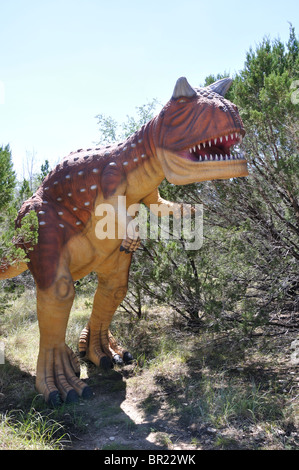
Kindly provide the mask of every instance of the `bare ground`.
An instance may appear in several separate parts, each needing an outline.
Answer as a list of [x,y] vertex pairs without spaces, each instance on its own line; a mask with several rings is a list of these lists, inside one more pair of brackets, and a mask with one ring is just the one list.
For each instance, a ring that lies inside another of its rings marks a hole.
[[154,375],[148,370],[143,371],[136,376],[135,366],[129,366],[106,373],[93,372],[90,380],[93,384],[94,395],[92,399],[77,406],[82,414],[82,426],[78,429],[72,427],[72,416],[66,412],[64,419],[68,423],[72,443],[68,448],[75,450],[123,450],[219,450],[223,449],[236,450],[253,450],[257,449],[278,450],[288,450],[299,449],[299,420],[298,395],[299,383],[298,368],[291,363],[288,355],[285,360],[272,365],[246,363],[244,367],[232,367],[227,372],[230,376],[246,382],[254,380],[267,391],[271,387],[275,387],[279,400],[283,397],[296,410],[291,418],[284,417],[283,421],[275,420],[270,424],[261,418],[232,419],[228,422],[215,424],[200,418],[195,407],[194,394],[191,389],[199,385],[202,378],[202,367],[197,367],[194,363],[189,365],[189,369],[186,373],[189,385],[179,381],[183,371],[178,371],[165,375],[159,371]]

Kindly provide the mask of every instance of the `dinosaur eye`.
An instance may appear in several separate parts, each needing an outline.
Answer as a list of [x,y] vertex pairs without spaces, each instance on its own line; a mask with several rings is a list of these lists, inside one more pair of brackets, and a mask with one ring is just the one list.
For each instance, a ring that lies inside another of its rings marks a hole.
[[187,101],[185,99],[181,99],[177,102],[181,103],[185,103]]

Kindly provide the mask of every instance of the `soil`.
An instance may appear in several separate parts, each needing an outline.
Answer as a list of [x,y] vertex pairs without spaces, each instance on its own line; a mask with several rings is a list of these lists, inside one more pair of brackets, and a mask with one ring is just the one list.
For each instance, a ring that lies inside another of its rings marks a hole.
[[[78,421],[78,408],[81,415],[82,426],[72,425],[72,412],[65,412],[64,421],[70,433],[71,443],[66,448],[73,450],[190,450],[252,450],[259,449],[274,450],[299,449],[299,431],[298,424],[291,421],[283,427],[279,427],[267,430],[261,424],[248,421],[238,422],[225,426],[214,428],[211,424],[190,419],[186,420],[181,418],[179,411],[175,412],[171,408],[171,396],[176,390],[153,383],[153,378],[145,372],[142,376],[134,377],[134,366],[126,366],[122,369],[114,370],[108,373],[95,373],[91,379],[94,395],[92,399],[80,402],[76,407],[76,421]],[[299,383],[298,368],[287,362],[268,370],[254,370],[255,376],[271,381],[274,376],[286,393],[298,398],[298,389]],[[244,370],[231,370],[230,374],[244,374]],[[182,406],[188,407],[188,403],[182,402]],[[249,365],[247,373],[252,373]]]

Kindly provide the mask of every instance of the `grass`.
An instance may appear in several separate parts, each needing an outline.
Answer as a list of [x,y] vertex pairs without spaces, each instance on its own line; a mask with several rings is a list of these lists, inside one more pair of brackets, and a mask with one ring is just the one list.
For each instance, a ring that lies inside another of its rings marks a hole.
[[0,423],[0,440],[1,444],[0,448],[3,450],[60,450],[64,445],[70,441],[69,437],[64,431],[62,425],[48,415],[44,415],[33,408],[31,408],[28,413],[21,410],[9,412],[2,416]]
[[[157,446],[171,449],[178,445],[186,449],[214,448],[219,449],[292,449],[298,446],[296,435],[298,420],[298,398],[296,394],[296,375],[288,374],[285,358],[285,348],[276,348],[274,343],[244,344],[225,334],[214,335],[208,332],[192,332],[165,307],[145,309],[146,315],[137,320],[135,316],[117,312],[112,324],[113,333],[134,355],[136,362],[125,371],[118,369],[106,375],[87,363],[82,363],[81,375],[94,388],[96,396],[89,404],[85,402],[74,406],[63,406],[57,410],[49,410],[40,398],[35,398],[34,378],[39,339],[35,308],[34,292],[28,289],[19,295],[14,292],[5,295],[5,299],[9,305],[0,315],[0,339],[5,345],[5,364],[0,366],[0,449],[62,449],[71,447],[72,437],[83,439],[88,435],[98,435],[102,440],[98,447],[102,449],[128,448],[129,442],[108,442],[102,436],[116,430],[125,435],[145,433],[153,435]],[[76,299],[71,313],[67,335],[67,344],[76,351],[78,336],[89,318],[92,302],[91,290],[85,285]],[[123,412],[120,405],[132,396],[135,411],[142,415],[145,426],[141,428]]]

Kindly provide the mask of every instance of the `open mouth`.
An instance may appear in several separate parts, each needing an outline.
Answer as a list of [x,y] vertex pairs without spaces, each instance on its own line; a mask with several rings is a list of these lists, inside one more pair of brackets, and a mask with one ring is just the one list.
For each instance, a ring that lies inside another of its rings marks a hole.
[[198,162],[211,162],[239,160],[243,160],[244,158],[240,153],[240,149],[236,146],[242,142],[242,133],[234,131],[218,137],[205,141],[201,141],[195,145],[178,153],[179,156],[188,160]]

